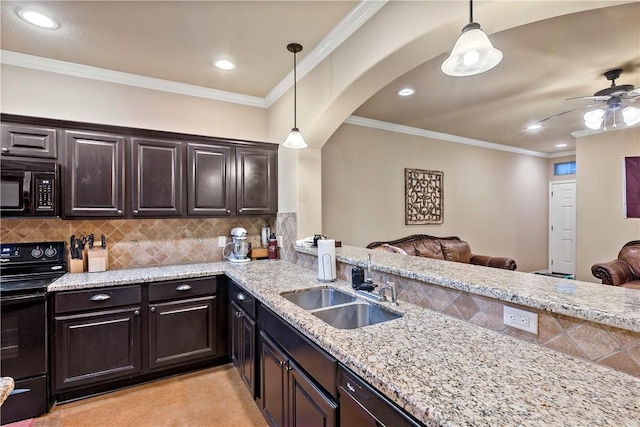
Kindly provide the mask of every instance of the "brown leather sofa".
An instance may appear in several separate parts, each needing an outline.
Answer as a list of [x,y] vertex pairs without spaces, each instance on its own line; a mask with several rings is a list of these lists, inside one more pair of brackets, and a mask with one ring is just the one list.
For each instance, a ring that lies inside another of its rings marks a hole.
[[594,264],[591,269],[592,273],[596,278],[601,279],[603,284],[618,286],[640,290],[640,240],[634,240],[625,244],[618,254],[618,259],[611,261],[602,263]]
[[369,244],[366,248],[383,250],[415,256],[420,256],[435,259],[466,263],[509,270],[516,270],[517,266],[515,261],[510,258],[485,256],[472,254],[468,243],[459,239],[458,237],[438,237],[421,234],[416,234],[395,240],[386,242],[374,242]]

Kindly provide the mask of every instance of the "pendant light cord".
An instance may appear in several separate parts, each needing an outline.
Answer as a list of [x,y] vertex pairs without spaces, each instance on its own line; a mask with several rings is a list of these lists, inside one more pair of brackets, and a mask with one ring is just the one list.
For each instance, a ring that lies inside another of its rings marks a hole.
[[294,128],[297,129],[297,70],[297,63],[296,58],[297,52],[294,51]]
[[470,4],[469,17],[470,15],[469,21],[470,23],[473,22],[473,4],[472,6],[473,1],[471,0],[470,0]]

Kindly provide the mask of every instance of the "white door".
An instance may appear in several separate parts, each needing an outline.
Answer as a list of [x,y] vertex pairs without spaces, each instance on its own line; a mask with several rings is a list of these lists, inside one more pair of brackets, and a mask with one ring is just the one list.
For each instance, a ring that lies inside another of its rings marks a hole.
[[570,274],[575,275],[576,267],[576,181],[557,181],[555,182],[550,182],[550,228],[549,251],[549,271],[555,273]]

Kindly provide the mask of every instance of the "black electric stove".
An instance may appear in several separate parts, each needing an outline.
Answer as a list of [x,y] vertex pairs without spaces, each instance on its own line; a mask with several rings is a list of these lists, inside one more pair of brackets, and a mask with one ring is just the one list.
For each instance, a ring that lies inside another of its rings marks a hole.
[[32,243],[0,244],[0,333],[0,375],[12,377],[15,383],[14,390],[3,404],[0,413],[0,425],[38,416],[47,412],[49,408],[47,389],[48,364],[47,359],[47,302],[46,293],[48,285],[67,272],[65,242],[40,242]]

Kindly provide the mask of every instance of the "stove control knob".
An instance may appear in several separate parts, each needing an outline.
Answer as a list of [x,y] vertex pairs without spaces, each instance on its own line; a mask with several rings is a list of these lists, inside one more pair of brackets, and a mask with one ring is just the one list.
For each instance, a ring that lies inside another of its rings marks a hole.
[[42,257],[44,253],[44,252],[40,247],[36,247],[31,251],[31,255],[32,257],[37,259]]
[[45,249],[44,253],[46,257],[52,257],[56,256],[57,252],[57,251],[54,247],[50,247],[46,249]]

